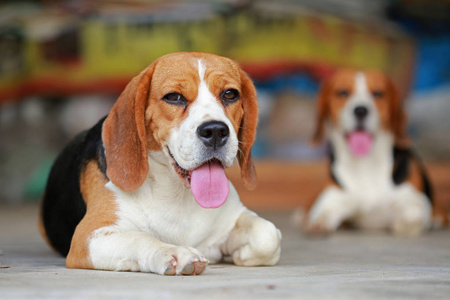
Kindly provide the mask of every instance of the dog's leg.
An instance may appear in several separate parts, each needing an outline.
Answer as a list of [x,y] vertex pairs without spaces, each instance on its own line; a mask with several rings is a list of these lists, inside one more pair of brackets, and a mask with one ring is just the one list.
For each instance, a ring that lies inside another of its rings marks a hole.
[[172,275],[197,275],[203,272],[207,263],[207,259],[197,250],[191,247],[185,247],[166,244],[144,232],[111,230],[110,228],[103,228],[94,232],[94,236],[90,242],[90,254],[91,260],[96,269],[128,270],[132,271],[151,272],[159,274]]
[[177,274],[188,275],[201,274],[206,268],[207,260],[199,251],[193,248],[172,245],[164,243],[147,233],[141,231],[136,227],[132,227],[133,222],[129,222],[131,228],[124,229],[116,225],[117,221],[115,195],[105,187],[106,180],[95,162],[90,162],[86,167],[81,176],[81,191],[88,206],[86,214],[76,228],[72,238],[70,250],[66,260],[66,267],[71,268],[100,269],[107,270],[151,272],[160,274],[173,275]]
[[343,222],[354,214],[356,210],[356,202],[352,198],[345,194],[342,190],[335,186],[329,186],[321,193],[309,213],[306,222],[305,232],[313,234],[326,234],[336,230]]
[[281,233],[272,223],[258,216],[253,212],[246,210],[240,216],[237,221],[235,226],[226,242],[221,246],[221,250],[225,256],[231,256],[235,265],[246,266],[275,265],[280,257],[280,251]]
[[407,183],[398,187],[394,193],[392,200],[393,221],[391,225],[391,228],[394,234],[404,236],[417,236],[429,228],[431,221],[431,205],[427,197],[422,193],[418,191],[411,185]]
[[[67,258],[67,266],[70,268],[91,268],[104,270],[125,271],[134,271],[149,272],[167,275],[196,275],[200,274],[205,270],[208,261],[199,251],[193,248],[172,245],[164,243],[146,233],[137,231],[127,231],[119,229],[114,226],[108,226],[97,229],[90,234],[87,243],[87,248],[84,252],[85,257],[79,257],[83,255],[82,246],[85,243],[75,240],[83,235],[81,231],[75,234],[73,244],[70,252]],[[78,265],[82,262],[87,260],[91,263],[88,266]],[[82,229],[84,224],[80,224]]]

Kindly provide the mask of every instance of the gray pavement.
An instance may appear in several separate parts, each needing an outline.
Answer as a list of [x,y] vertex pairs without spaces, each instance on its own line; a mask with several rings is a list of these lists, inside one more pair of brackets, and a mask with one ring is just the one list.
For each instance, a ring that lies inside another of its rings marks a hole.
[[153,274],[66,269],[64,259],[52,252],[40,237],[37,228],[37,206],[30,205],[23,207],[0,207],[0,299],[49,299],[54,298],[77,299],[192,299],[385,299],[450,299],[450,230],[434,231],[418,238],[397,238],[385,233],[364,233],[357,231],[341,231],[329,238],[323,239],[313,239],[302,236],[289,226],[289,213],[266,213],[261,215],[273,221],[283,232],[282,257],[277,266],[248,268],[225,264],[211,265],[202,276],[188,277],[166,277]]

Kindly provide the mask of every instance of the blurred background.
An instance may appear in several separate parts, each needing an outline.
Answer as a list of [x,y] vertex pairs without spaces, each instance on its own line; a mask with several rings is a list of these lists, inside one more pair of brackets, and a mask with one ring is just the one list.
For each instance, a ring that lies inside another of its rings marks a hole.
[[203,1],[153,1],[149,0],[115,1],[62,0],[20,1],[0,1],[0,204],[11,203],[37,202],[41,196],[51,164],[66,142],[79,132],[90,127],[106,114],[119,94],[131,78],[160,56],[171,52],[184,51],[210,52],[235,59],[254,80],[259,93],[260,119],[258,137],[253,150],[259,176],[259,187],[252,194],[241,187],[237,168],[230,169],[229,176],[240,191],[244,204],[257,209],[289,209],[313,199],[327,173],[324,147],[312,147],[309,141],[315,121],[315,97],[321,81],[339,67],[375,68],[386,72],[396,82],[410,116],[409,132],[416,148],[430,168],[432,177],[439,189],[439,202],[450,204],[450,167],[450,0],[305,0],[251,1],[225,0]]

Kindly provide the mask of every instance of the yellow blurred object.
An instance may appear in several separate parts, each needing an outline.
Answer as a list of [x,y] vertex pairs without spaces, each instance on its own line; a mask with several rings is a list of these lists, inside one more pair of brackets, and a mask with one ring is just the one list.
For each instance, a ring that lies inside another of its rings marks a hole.
[[167,53],[182,51],[192,51],[209,52],[230,57],[240,62],[253,78],[266,79],[281,72],[289,72],[305,69],[314,69],[319,79],[338,67],[373,68],[384,71],[399,83],[401,90],[405,91],[409,85],[414,54],[414,44],[409,37],[398,31],[371,23],[356,22],[334,16],[303,13],[278,14],[252,9],[237,10],[229,14],[217,12],[185,18],[181,12],[177,14],[169,11],[152,9],[133,9],[131,13],[126,11],[122,14],[103,12],[100,6],[98,15],[83,17],[61,12],[45,11],[19,18],[23,37],[21,56],[24,67],[18,72],[0,72],[0,100],[22,97],[28,94],[66,94],[89,91],[100,92],[107,90],[120,91],[132,76],[136,74],[155,59]]

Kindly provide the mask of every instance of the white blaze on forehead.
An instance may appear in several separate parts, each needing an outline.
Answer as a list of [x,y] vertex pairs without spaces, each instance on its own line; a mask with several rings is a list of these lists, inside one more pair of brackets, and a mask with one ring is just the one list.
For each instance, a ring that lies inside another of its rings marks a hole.
[[200,80],[203,81],[204,79],[205,70],[206,70],[201,60],[202,59],[198,59],[198,72]]
[[353,96],[357,102],[365,102],[370,101],[371,97],[368,89],[366,77],[364,73],[360,72],[358,72],[355,76],[355,87],[354,85],[355,90]]
[[362,93],[367,91],[366,77],[365,76],[362,72],[358,72],[355,76],[355,88],[356,92],[358,92]]
[[230,121],[226,118],[223,107],[219,104],[215,96],[211,92],[206,82],[204,77],[206,68],[201,59],[198,59],[198,74],[200,79],[200,83],[198,89],[198,93],[197,97],[195,101],[191,106],[189,116],[197,119],[205,121],[211,120],[224,121],[222,122]]

